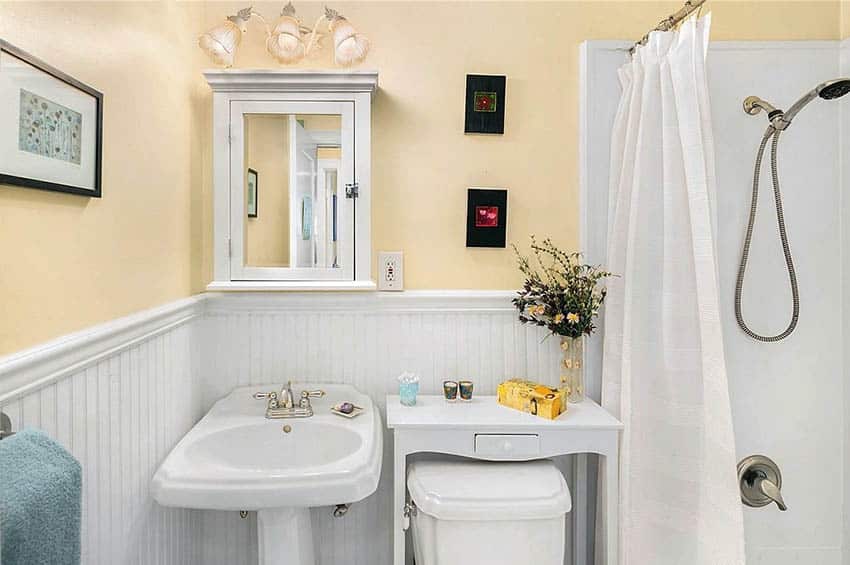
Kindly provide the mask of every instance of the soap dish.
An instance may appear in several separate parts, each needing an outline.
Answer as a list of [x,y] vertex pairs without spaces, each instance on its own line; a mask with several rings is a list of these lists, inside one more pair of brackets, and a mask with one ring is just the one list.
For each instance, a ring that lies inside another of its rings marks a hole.
[[342,411],[342,408],[345,403],[341,403],[336,405],[331,408],[331,412],[335,414],[349,419],[354,418],[364,412],[363,408],[356,405],[352,405],[354,410],[348,413]]

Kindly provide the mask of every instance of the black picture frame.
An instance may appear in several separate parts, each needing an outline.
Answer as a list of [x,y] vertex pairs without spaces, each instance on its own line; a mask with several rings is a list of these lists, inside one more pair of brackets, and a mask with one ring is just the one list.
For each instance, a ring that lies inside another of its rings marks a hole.
[[94,198],[102,198],[102,152],[103,130],[103,94],[92,87],[76,79],[32,55],[0,38],[0,52],[6,53],[78,90],[94,98],[96,119],[95,132],[94,187],[91,189],[0,172],[0,184],[20,186],[30,188],[88,196]]
[[464,132],[468,134],[504,134],[504,124],[506,97],[506,76],[498,75],[466,75],[465,122]]
[[[252,168],[248,168],[247,178],[248,182],[248,196],[246,205],[247,215],[250,218],[257,218],[259,205],[258,201],[259,189],[258,172]],[[254,208],[252,212],[250,205],[251,200],[250,196],[251,186],[251,179],[253,175],[254,199]]]
[[506,247],[507,205],[507,189],[500,189],[468,188],[467,203],[467,218],[466,247],[479,247],[502,248]]

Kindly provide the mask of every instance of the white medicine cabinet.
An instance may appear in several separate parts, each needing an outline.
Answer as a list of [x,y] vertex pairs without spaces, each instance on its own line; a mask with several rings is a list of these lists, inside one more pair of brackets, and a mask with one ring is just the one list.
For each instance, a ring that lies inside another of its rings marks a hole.
[[376,287],[371,279],[370,166],[371,100],[378,86],[377,72],[238,70],[217,70],[204,73],[213,93],[214,278],[207,290],[370,290]]

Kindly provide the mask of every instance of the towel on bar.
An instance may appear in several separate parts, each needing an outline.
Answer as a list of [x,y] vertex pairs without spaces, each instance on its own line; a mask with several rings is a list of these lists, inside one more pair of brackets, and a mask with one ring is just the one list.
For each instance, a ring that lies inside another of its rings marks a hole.
[[27,429],[0,441],[0,564],[5,565],[80,565],[81,487],[81,467],[77,460],[60,445],[39,430]]

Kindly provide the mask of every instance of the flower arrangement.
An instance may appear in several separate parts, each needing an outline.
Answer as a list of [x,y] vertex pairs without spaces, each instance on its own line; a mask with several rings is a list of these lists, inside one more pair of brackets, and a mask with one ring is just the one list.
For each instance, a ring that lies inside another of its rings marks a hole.
[[512,301],[519,312],[519,320],[523,323],[546,327],[552,334],[574,338],[590,335],[595,329],[594,321],[606,295],[606,289],[599,284],[601,280],[614,275],[598,267],[581,263],[582,253],[567,253],[557,248],[548,238],[539,243],[532,234],[530,247],[538,264],[533,266],[529,258],[521,254],[516,245],[512,245],[517,256],[520,271],[527,277],[522,289]]

